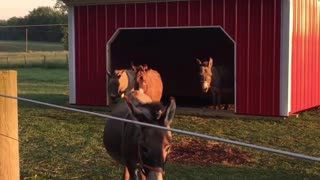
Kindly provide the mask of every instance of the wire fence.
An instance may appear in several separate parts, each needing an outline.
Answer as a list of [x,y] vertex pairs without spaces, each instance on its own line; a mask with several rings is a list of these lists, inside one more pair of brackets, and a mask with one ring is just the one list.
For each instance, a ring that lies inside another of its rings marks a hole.
[[320,157],[315,157],[297,153],[290,152],[262,146],[247,143],[221,138],[193,132],[177,129],[173,128],[169,128],[151,124],[121,118],[103,114],[82,110],[77,109],[73,108],[56,105],[44,102],[29,99],[20,97],[14,97],[0,94],[0,97],[14,99],[27,102],[41,105],[60,109],[70,111],[83,113],[99,117],[107,118],[111,120],[115,120],[123,122],[135,124],[148,127],[157,128],[163,130],[170,131],[176,133],[195,137],[204,139],[209,140],[217,141],[241,146],[249,148],[251,148],[259,150],[278,154],[296,158],[318,162],[320,162]]
[[0,52],[22,52],[45,51],[62,51],[67,49],[67,24],[42,24],[38,25],[28,25],[6,26],[0,26]]

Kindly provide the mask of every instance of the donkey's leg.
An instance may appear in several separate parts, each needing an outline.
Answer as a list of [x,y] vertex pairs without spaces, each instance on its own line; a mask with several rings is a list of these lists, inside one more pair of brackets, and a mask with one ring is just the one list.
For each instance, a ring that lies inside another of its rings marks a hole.
[[[138,180],[138,176],[137,171],[139,174],[139,170],[138,172],[135,166],[133,166],[127,165],[126,167],[129,175],[129,179],[128,180]],[[124,179],[126,180],[128,179]]]
[[124,167],[123,180],[130,180],[130,176],[127,166]]
[[221,106],[221,90],[217,90],[216,92],[217,96],[217,103],[218,109],[222,109]]
[[215,108],[213,109],[217,109],[217,90],[216,92],[213,88],[211,91],[212,97],[212,106]]

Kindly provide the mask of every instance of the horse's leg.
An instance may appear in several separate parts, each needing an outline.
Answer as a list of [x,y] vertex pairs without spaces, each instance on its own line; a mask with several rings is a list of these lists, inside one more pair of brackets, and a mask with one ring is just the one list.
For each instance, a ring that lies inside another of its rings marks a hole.
[[127,166],[124,167],[123,180],[130,180],[130,176]]

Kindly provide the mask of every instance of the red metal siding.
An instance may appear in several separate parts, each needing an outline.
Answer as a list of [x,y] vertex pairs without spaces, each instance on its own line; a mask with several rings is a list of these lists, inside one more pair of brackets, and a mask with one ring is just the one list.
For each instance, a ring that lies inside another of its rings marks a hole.
[[[75,7],[76,49],[76,58],[77,70],[76,74],[77,86],[77,104],[96,105],[106,105],[106,90],[105,71],[106,59],[104,46],[118,27],[141,27],[145,26],[154,27],[198,26],[221,26],[236,41],[237,61],[236,73],[237,92],[236,96],[237,108],[237,112],[241,114],[264,115],[275,116],[279,115],[279,67],[280,55],[279,51],[280,41],[280,8],[281,1],[275,0],[201,0],[203,1],[195,0],[191,1],[170,2],[152,3],[137,3],[114,5],[81,6]],[[97,10],[97,14],[92,12],[93,8]],[[91,94],[99,98],[95,100]],[[107,16],[102,18],[103,14]],[[93,54],[99,52],[96,56]]]
[[291,113],[295,113],[304,110],[320,105],[320,84],[319,80],[320,74],[319,70],[320,66],[320,59],[319,55],[320,47],[319,43],[320,17],[320,2],[317,0],[293,0],[293,23],[292,46],[292,84],[291,109]]

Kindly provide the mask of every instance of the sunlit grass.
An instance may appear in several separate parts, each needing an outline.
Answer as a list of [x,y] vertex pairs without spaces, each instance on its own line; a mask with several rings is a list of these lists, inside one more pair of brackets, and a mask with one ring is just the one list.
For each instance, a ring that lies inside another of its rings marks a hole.
[[[21,179],[119,179],[122,175],[122,168],[109,157],[102,144],[102,136],[105,120],[101,118],[79,113],[60,110],[19,101],[19,127]],[[196,116],[177,115],[173,123],[173,128],[182,129],[254,144],[320,157],[320,109],[314,109],[302,114],[300,119],[276,121],[272,120],[237,118],[215,118]],[[234,146],[250,154],[253,160],[253,164],[231,167],[220,164],[205,167],[195,166],[191,164],[185,165],[169,162],[166,168],[166,179],[180,180],[209,179],[320,179],[320,163],[301,160],[251,149]],[[61,105],[68,105],[68,71],[64,69],[18,68],[19,96]],[[174,134],[175,142],[182,141],[188,137]],[[103,108],[96,111],[102,113],[108,113]]]

